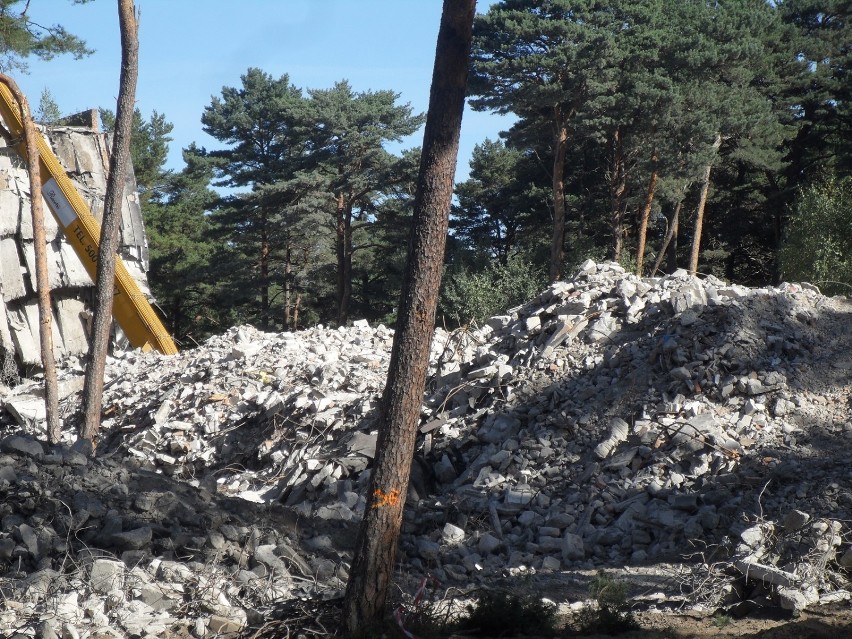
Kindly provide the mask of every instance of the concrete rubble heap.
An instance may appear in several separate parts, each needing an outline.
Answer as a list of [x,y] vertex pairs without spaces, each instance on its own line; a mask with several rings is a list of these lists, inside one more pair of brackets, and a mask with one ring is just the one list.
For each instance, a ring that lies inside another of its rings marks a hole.
[[[443,582],[476,585],[497,577],[679,561],[691,554],[693,570],[721,571],[713,596],[696,586],[694,600],[716,607],[754,596],[757,586],[769,601],[795,611],[816,603],[848,599],[852,572],[852,470],[844,453],[852,438],[850,378],[852,371],[852,305],[842,298],[827,299],[808,284],[752,289],[679,271],[667,277],[638,279],[614,264],[588,261],[570,281],[555,283],[534,300],[471,329],[436,333],[401,543],[402,572],[415,576],[428,572]],[[160,636],[218,636],[261,621],[271,603],[299,596],[334,597],[345,582],[358,521],[362,514],[376,438],[376,411],[389,359],[393,331],[358,321],[352,327],[273,334],[242,326],[171,358],[131,351],[117,354],[108,365],[103,438],[94,462],[67,445],[49,451],[31,422],[7,424],[0,442],[0,590],[8,606],[0,614],[0,628],[18,628],[27,636]],[[77,408],[74,393],[63,402],[68,416]]]

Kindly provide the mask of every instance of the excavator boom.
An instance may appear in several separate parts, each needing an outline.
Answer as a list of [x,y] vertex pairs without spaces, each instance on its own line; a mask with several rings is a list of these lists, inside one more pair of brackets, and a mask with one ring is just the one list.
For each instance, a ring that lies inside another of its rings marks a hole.
[[[93,281],[96,277],[100,240],[100,226],[44,139],[39,134],[37,142],[40,159],[40,172],[44,199]],[[113,307],[113,316],[124,332],[132,346],[146,350],[155,349],[164,354],[175,354],[177,349],[171,337],[119,257],[116,255],[115,292]],[[0,82],[0,114],[13,138],[13,144],[20,155],[26,158],[27,151],[24,139],[24,129],[17,103],[8,87]]]

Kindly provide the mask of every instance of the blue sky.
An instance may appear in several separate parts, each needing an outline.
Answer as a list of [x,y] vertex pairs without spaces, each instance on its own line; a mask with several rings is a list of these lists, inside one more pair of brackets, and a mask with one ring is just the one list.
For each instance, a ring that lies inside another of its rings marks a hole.
[[[276,77],[287,74],[293,84],[302,88],[329,88],[338,80],[347,79],[356,91],[393,89],[418,112],[426,111],[442,0],[201,0],[135,0],[140,14],[140,65],[136,103],[146,118],[156,109],[175,125],[167,168],[181,169],[181,150],[193,141],[212,150],[219,143],[202,132],[199,118],[213,95],[219,95],[223,86],[240,87],[240,76],[250,67],[258,67]],[[115,109],[120,67],[120,45],[116,0],[98,0],[82,5],[73,5],[70,0],[32,0],[28,15],[39,24],[60,24],[86,41],[97,53],[77,61],[67,55],[45,62],[30,60],[28,75],[16,74],[16,79],[36,111],[42,91],[48,88],[64,114],[96,107]],[[469,158],[474,145],[489,137],[494,140],[509,120],[491,115],[465,111],[456,181],[466,178]],[[420,145],[422,129],[405,146]],[[483,12],[491,1],[479,0],[478,10]]]

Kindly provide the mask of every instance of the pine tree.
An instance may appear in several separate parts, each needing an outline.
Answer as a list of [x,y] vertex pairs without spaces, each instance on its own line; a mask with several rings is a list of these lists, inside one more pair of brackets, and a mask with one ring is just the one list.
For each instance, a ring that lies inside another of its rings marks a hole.
[[505,0],[491,6],[485,15],[476,16],[469,93],[474,99],[470,103],[473,109],[515,114],[522,120],[544,122],[549,132],[548,151],[551,178],[553,215],[549,273],[552,281],[560,278],[563,270],[566,218],[565,195],[565,165],[571,143],[570,134],[578,111],[587,100],[592,79],[599,69],[602,40],[592,26],[595,3],[590,0]]
[[413,201],[418,167],[420,162],[420,148],[403,151],[400,161],[399,170],[400,179],[393,182],[377,201],[370,222],[357,225],[353,232],[353,250],[357,259],[353,262],[351,314],[377,322],[391,324],[395,322],[405,265],[409,231],[411,226]]
[[[781,98],[785,89],[791,57],[786,44],[789,38],[776,9],[762,0],[749,0],[745,2],[722,2],[709,6],[697,5],[699,20],[692,19],[690,36],[702,38],[697,56],[694,42],[684,42],[680,54],[693,63],[689,73],[692,77],[684,81],[687,103],[694,108],[686,111],[694,116],[693,128],[703,131],[696,138],[694,158],[703,157],[704,167],[700,181],[702,195],[708,185],[704,179],[712,179],[712,172],[727,163],[739,172],[754,170],[766,174],[778,174],[783,168],[783,143],[796,132],[789,122],[789,104]],[[689,267],[694,272],[698,267],[699,246],[704,222],[703,197],[698,197]]]
[[[233,251],[243,262],[242,269],[231,263],[231,270],[242,270],[244,288],[238,291],[251,299],[257,299],[256,321],[265,329],[273,322],[271,302],[274,261],[281,252],[280,216],[283,209],[302,196],[303,190],[292,188],[307,153],[308,138],[304,127],[307,102],[301,90],[290,83],[287,75],[275,79],[259,69],[251,68],[241,78],[242,88],[223,87],[220,97],[214,97],[201,116],[205,132],[227,145],[226,149],[209,153],[210,157],[220,160],[216,167],[220,186],[252,189],[227,198],[226,206],[217,213],[216,223],[229,235],[229,240],[237,243]],[[284,181],[287,187],[276,189],[276,197],[270,198],[264,189]],[[291,199],[282,202],[285,195]]]
[[[138,107],[134,111],[133,115],[131,145],[130,149],[134,173],[143,211],[150,202],[159,200],[162,195],[162,191],[169,179],[171,173],[164,168],[168,157],[169,144],[172,140],[170,134],[173,130],[173,124],[167,121],[165,115],[154,110],[146,121]],[[113,132],[115,124],[115,115],[110,109],[100,109],[100,117],[105,132]]]
[[342,325],[348,321],[352,296],[353,236],[356,222],[366,223],[376,213],[376,204],[398,183],[410,179],[410,174],[401,158],[386,151],[384,145],[390,142],[398,142],[415,131],[423,123],[423,116],[413,115],[410,104],[397,104],[400,95],[392,91],[371,91],[356,93],[345,80],[326,90],[310,90],[310,125],[312,129],[311,170],[321,175],[334,202],[335,248],[337,263],[337,322]]
[[[398,94],[391,91],[355,92],[345,80],[326,90],[309,90],[307,98],[284,77],[276,81],[256,68],[244,75],[242,90],[227,88],[206,109],[202,121],[207,132],[230,146],[226,150],[209,153],[223,161],[217,170],[222,185],[251,189],[228,197],[213,217],[223,243],[243,268],[231,278],[240,277],[240,285],[231,287],[236,295],[245,295],[232,303],[243,308],[258,307],[248,318],[266,328],[274,322],[273,302],[278,299],[283,306],[280,318],[289,325],[296,310],[294,296],[302,310],[310,303],[322,317],[333,317],[341,324],[347,321],[352,300],[353,253],[361,247],[373,247],[375,238],[356,243],[360,228],[374,224],[384,199],[390,196],[399,185],[411,180],[411,163],[384,150],[385,143],[401,141],[422,123],[422,118],[411,114],[411,106],[397,104]],[[335,288],[330,300],[323,274],[328,265],[327,236],[333,237]],[[306,282],[301,291],[299,281]]]
[[40,98],[36,121],[41,124],[48,126],[54,126],[59,124],[61,120],[61,112],[58,104],[49,89],[45,87],[42,92]]
[[420,169],[418,176],[408,260],[385,390],[382,397],[379,433],[364,518],[358,534],[342,612],[343,631],[349,636],[363,636],[383,616],[388,589],[395,567],[395,559],[429,360],[429,347],[433,333],[437,298],[440,282],[464,102],[475,0],[445,0],[439,33]]

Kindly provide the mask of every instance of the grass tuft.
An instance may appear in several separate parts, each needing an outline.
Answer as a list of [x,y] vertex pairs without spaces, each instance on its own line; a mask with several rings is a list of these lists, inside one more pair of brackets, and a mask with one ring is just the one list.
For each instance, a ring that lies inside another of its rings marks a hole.
[[467,606],[467,616],[461,623],[467,633],[481,636],[496,637],[537,634],[542,635],[551,635],[555,632],[556,618],[556,607],[535,597],[514,594],[503,591],[490,590],[483,592],[476,603]]

